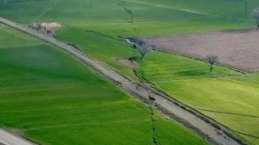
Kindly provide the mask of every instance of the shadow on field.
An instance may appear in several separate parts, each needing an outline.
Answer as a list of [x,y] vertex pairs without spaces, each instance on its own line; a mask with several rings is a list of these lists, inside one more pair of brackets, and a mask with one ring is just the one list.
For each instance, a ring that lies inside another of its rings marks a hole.
[[227,114],[240,116],[247,117],[255,118],[259,118],[259,116],[251,115],[242,114],[229,112],[216,111],[212,110],[203,109],[195,108],[196,109],[202,111],[210,112],[223,114]]
[[205,72],[206,71],[196,71],[190,70],[192,71],[181,71],[174,74],[176,74],[182,76],[203,76],[209,73]]

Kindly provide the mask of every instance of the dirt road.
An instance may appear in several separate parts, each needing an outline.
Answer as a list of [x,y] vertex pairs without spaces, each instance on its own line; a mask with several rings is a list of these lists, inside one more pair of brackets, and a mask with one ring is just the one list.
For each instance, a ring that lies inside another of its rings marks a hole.
[[[41,34],[35,31],[28,28],[23,27],[15,23],[5,19],[0,18],[0,23],[2,23],[30,35],[48,43],[57,47],[63,50],[81,61],[89,66],[95,71],[104,77],[110,80],[117,85],[123,90],[131,94],[139,99],[145,103],[151,104],[155,106],[164,113],[176,120],[185,126],[189,128],[194,132],[201,137],[205,139],[212,144],[221,145],[242,145],[226,135],[225,132],[230,132],[220,125],[216,123],[220,128],[220,130],[210,124],[212,123],[205,123],[202,118],[182,108],[187,108],[189,107],[184,107],[170,99],[166,96],[162,94],[157,91],[142,85],[134,82],[128,78],[121,74],[115,70],[94,59],[74,48],[66,44],[59,41],[52,37]],[[151,102],[149,99],[149,95],[154,96],[156,100]],[[11,144],[14,145],[22,145],[20,144]]]

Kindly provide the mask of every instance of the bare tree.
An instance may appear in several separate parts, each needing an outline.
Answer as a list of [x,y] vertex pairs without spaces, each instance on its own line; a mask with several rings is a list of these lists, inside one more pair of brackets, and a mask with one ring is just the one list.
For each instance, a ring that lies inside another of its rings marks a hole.
[[252,14],[252,18],[256,25],[256,30],[258,30],[259,28],[259,8],[257,8],[253,10]]
[[208,55],[206,58],[206,59],[208,62],[209,64],[210,62],[210,74],[212,72],[213,68],[213,64],[215,64],[218,60],[218,56],[214,55]]
[[138,46],[136,50],[141,54],[141,58],[143,61],[143,59],[146,55],[152,48],[152,47],[145,44],[146,45],[143,45],[139,47]]
[[136,52],[140,53],[141,57],[141,60],[143,60],[143,59],[150,50],[152,50],[153,46],[151,46],[147,45],[144,41],[136,39],[136,41],[132,44],[131,45],[132,48],[135,49]]

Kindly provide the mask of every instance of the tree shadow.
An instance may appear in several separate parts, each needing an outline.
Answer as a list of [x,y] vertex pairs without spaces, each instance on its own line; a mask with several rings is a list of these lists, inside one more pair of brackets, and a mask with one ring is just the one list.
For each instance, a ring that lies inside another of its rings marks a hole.
[[128,60],[133,61],[140,63],[142,61],[141,57],[137,56],[131,56],[133,57],[129,57]]
[[209,70],[208,72],[202,71],[198,71],[193,70],[189,71],[182,71],[175,73],[176,75],[185,76],[204,76],[204,75],[208,74]]

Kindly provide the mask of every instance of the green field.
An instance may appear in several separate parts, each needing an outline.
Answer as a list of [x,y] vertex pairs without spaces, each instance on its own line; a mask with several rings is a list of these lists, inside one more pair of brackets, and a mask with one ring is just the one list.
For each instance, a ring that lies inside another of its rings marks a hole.
[[[136,55],[132,49],[124,43],[110,38],[126,37],[131,36],[152,36],[172,34],[192,33],[236,29],[242,29],[253,28],[253,24],[250,18],[250,13],[254,8],[259,6],[259,0],[249,0],[247,12],[245,15],[245,0],[158,0],[126,0],[124,6],[131,10],[134,15],[134,26],[128,22],[130,16],[117,4],[122,2],[118,0],[94,0],[92,7],[89,0],[77,0],[72,3],[68,0],[27,1],[13,0],[7,5],[0,5],[0,16],[22,23],[27,24],[34,22],[58,22],[66,27],[59,31],[55,37],[61,40],[74,43],[84,49],[87,53],[96,58],[117,69],[136,80],[142,76],[135,76],[132,70],[116,62],[116,58],[127,58]],[[249,75],[244,75],[222,67],[216,67],[212,74],[209,73],[209,65],[203,62],[178,56],[152,51],[139,65],[138,74],[143,74],[146,79],[153,83],[153,85],[171,95],[178,100],[197,109],[203,113],[229,127],[238,135],[251,144],[259,144],[258,136],[259,126],[258,106],[259,96],[258,92],[259,74]]]
[[[116,68],[135,79],[143,77],[152,83],[156,87],[171,95],[178,100],[195,108],[210,117],[218,121],[232,129],[234,133],[235,133],[252,144],[258,144],[259,142],[255,135],[259,133],[257,125],[258,127],[259,117],[257,113],[259,110],[258,104],[259,98],[258,90],[259,76],[257,75],[244,75],[226,68],[215,66],[213,72],[209,74],[209,64],[199,61],[179,56],[164,53],[155,51],[150,52],[143,61],[139,63],[139,67],[137,71],[139,75],[138,77],[135,76],[132,70],[115,61],[115,58],[128,58],[136,55],[130,47],[121,42],[89,32],[81,32],[80,29],[74,29],[70,28],[61,31],[56,35],[59,39],[75,43],[82,47],[86,52],[99,59]],[[82,41],[84,38],[91,38],[90,40]],[[73,33],[78,34],[76,38],[74,37]]]
[[74,26],[90,30],[94,30],[114,36],[142,36],[186,33],[222,30],[245,28],[252,28],[252,23],[250,19],[250,13],[259,3],[257,0],[249,0],[247,14],[245,14],[245,1],[243,0],[239,2],[236,0],[202,0],[189,2],[188,0],[163,0],[159,1],[153,0],[126,0],[124,6],[134,13],[134,19],[136,31],[134,31],[131,24],[129,24],[130,17],[121,6],[117,5],[122,1],[118,0],[111,0],[107,1],[101,0],[94,0],[91,7],[91,0],[81,0],[73,1],[72,6],[70,0],[55,0],[39,1],[35,0],[29,1],[12,0],[8,5],[0,5],[0,16],[22,23],[28,24],[34,22],[58,22],[67,26]]
[[[46,144],[64,145],[79,144],[143,144],[152,144],[152,137],[150,112],[147,106],[121,92],[117,88],[95,74],[79,62],[72,59],[66,54],[53,47],[49,46],[16,31],[3,26],[0,26],[0,41],[2,45],[0,47],[0,111],[0,125],[9,129],[14,129],[26,136],[39,143]],[[164,117],[156,110],[156,123],[158,140],[162,144],[176,144],[180,145],[193,143],[202,145],[206,143],[191,133],[180,125]]]
[[210,65],[197,61],[191,62],[192,60],[177,56],[160,53],[151,53],[141,65],[140,70],[150,82],[152,82],[158,88],[164,91],[183,103],[187,104],[208,116],[227,126],[233,130],[233,132],[249,141],[252,144],[258,144],[259,142],[258,138],[259,130],[259,118],[258,114],[259,108],[258,104],[259,98],[259,79],[258,75],[246,76],[233,72],[233,71],[218,67],[214,68],[214,72],[210,74],[208,69]]

